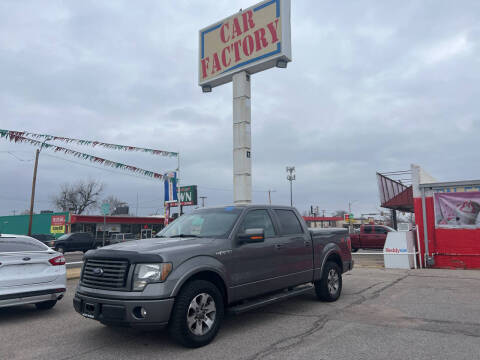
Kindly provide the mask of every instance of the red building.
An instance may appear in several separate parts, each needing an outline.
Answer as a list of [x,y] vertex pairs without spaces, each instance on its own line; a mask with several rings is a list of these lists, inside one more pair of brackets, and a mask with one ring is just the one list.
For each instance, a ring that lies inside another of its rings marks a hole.
[[139,217],[129,216],[105,216],[105,226],[104,223],[104,217],[100,215],[78,215],[72,214],[68,224],[69,232],[89,232],[95,235],[102,236],[104,229],[108,235],[114,233],[131,233],[140,237],[147,237],[161,230],[164,226],[164,216],[158,216]]
[[381,203],[382,207],[415,213],[417,245],[421,255],[419,260],[423,266],[442,268],[480,269],[480,180],[445,182],[439,182],[427,173],[419,165],[411,165],[411,186],[404,185],[381,174],[377,174]]

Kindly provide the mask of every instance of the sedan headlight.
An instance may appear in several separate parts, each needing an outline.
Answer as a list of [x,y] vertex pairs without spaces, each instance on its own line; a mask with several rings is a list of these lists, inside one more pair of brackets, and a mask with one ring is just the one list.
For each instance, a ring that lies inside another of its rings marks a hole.
[[133,291],[141,291],[145,288],[147,284],[161,282],[165,281],[168,276],[172,270],[172,263],[157,263],[155,264],[137,264],[135,267],[133,279]]

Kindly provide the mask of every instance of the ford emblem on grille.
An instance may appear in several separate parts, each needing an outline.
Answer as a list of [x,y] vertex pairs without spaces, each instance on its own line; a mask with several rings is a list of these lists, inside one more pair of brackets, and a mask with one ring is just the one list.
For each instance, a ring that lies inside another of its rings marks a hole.
[[101,268],[94,268],[93,271],[93,275],[98,276],[102,276],[104,272],[105,271]]

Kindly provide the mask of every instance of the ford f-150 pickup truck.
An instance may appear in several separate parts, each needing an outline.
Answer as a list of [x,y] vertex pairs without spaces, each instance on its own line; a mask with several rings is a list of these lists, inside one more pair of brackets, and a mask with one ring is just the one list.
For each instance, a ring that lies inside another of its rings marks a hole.
[[198,347],[208,344],[217,334],[225,312],[237,314],[314,290],[320,300],[332,302],[339,298],[342,288],[342,274],[353,267],[350,244],[346,229],[327,229],[309,230],[297,210],[291,207],[250,205],[198,209],[179,218],[160,232],[155,238],[121,243],[90,251],[85,254],[81,277],[73,302],[75,310],[87,318],[95,319],[106,325],[118,325],[160,327],[167,326],[172,338],[186,347]]
[[397,231],[387,226],[381,225],[362,225],[359,232],[350,235],[352,250],[354,252],[358,251],[358,249],[383,249],[387,236],[388,232]]

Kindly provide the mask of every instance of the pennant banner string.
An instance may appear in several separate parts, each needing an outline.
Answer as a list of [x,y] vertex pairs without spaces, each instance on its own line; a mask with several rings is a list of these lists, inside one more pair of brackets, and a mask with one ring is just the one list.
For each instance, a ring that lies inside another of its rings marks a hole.
[[41,134],[21,131],[3,130],[0,129],[1,134],[7,133],[9,137],[10,136],[23,136],[32,138],[37,139],[50,139],[56,141],[60,141],[66,143],[73,143],[78,145],[87,146],[91,146],[93,147],[97,146],[113,150],[134,151],[147,153],[155,155],[170,157],[178,157],[178,153],[168,151],[131,146],[125,145],[114,144],[96,141],[87,140],[57,136],[45,134]]
[[165,178],[170,178],[175,176],[175,173],[171,172],[164,174],[162,174],[125,164],[109,160],[103,158],[80,152],[70,149],[26,137],[17,132],[13,132],[6,130],[0,130],[0,138],[4,138],[12,142],[19,143],[28,143],[32,145],[39,146],[41,150],[43,148],[51,150],[55,152],[61,152],[84,160],[88,160],[94,163],[98,163],[108,167],[124,170],[126,170],[152,178],[161,180]]

